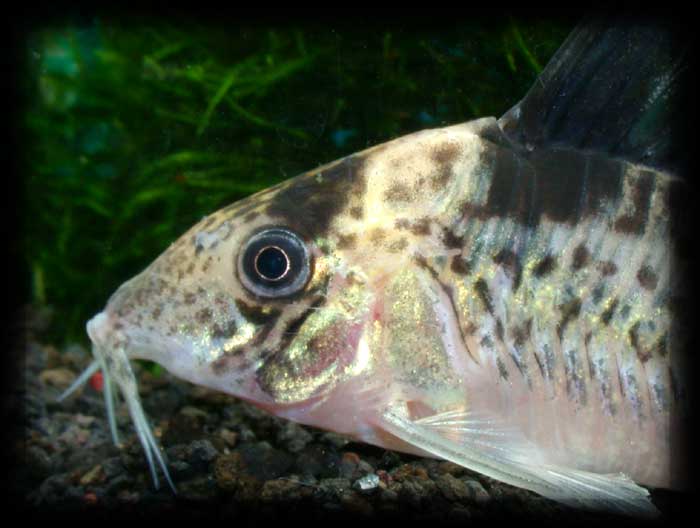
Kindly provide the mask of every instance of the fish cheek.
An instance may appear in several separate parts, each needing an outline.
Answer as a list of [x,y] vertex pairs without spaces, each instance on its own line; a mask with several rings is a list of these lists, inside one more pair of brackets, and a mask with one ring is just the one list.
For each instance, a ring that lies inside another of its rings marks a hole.
[[262,366],[257,370],[257,379],[259,387],[280,404],[298,403],[331,390],[358,370],[357,349],[364,324],[348,320],[340,316],[328,318],[327,314],[317,312],[309,317],[298,333],[288,346],[267,357]]
[[439,286],[436,281],[427,271],[417,268],[408,268],[399,273],[386,288],[384,326],[386,336],[385,347],[385,356],[394,374],[396,381],[420,393],[441,398],[460,391],[460,381],[455,373],[450,356],[447,352],[444,331],[448,323],[436,308],[442,304]]

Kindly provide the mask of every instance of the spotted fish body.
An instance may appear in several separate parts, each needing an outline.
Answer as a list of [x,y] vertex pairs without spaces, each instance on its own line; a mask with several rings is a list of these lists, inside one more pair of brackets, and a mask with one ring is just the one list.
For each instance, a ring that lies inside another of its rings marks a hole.
[[[238,396],[297,422],[330,429],[385,448],[447,459],[479,472],[575,506],[612,509],[636,514],[654,511],[643,485],[674,488],[679,477],[670,455],[680,428],[679,409],[683,392],[678,362],[681,339],[672,312],[678,273],[671,236],[670,203],[681,182],[678,177],[641,159],[539,138],[531,143],[518,121],[529,111],[526,100],[499,120],[486,118],[450,127],[418,132],[343,158],[215,212],[191,228],[144,271],[120,287],[88,327],[96,361],[83,377],[101,367],[107,375],[106,398],[115,439],[112,382],[116,382],[128,405],[156,479],[156,462],[168,473],[140,405],[129,359],[142,358],[156,361],[181,378]],[[279,230],[303,244],[309,278],[296,291],[277,297],[250,287],[245,252],[252,240]]]

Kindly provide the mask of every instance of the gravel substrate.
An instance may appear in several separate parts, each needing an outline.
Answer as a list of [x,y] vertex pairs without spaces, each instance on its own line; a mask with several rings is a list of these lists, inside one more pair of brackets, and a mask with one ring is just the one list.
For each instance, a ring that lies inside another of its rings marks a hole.
[[[23,423],[23,438],[14,445],[20,461],[12,485],[25,512],[35,516],[67,516],[176,518],[233,517],[254,524],[259,520],[287,520],[293,518],[338,519],[414,519],[466,525],[478,521],[537,519],[541,523],[565,521],[581,525],[609,521],[610,517],[574,511],[530,492],[508,486],[448,462],[404,455],[351,441],[339,435],[305,427],[274,417],[232,397],[180,381],[165,373],[155,377],[137,363],[135,367],[144,408],[166,452],[170,471],[178,490],[176,495],[162,482],[160,490],[154,490],[147,464],[124,405],[118,405],[117,419],[123,443],[117,448],[111,441],[102,394],[90,382],[61,404],[55,399],[91,360],[88,351],[76,344],[63,350],[36,342],[31,336],[26,345]],[[676,494],[654,493],[652,497],[666,515],[678,511]],[[614,519],[618,525],[628,520]]]

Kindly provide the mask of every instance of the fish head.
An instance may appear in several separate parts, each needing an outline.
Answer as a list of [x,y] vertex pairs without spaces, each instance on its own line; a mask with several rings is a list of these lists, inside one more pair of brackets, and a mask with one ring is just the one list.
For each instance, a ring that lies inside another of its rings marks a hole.
[[474,136],[465,125],[443,129],[424,131],[363,151],[301,175],[209,215],[186,232],[140,274],[121,286],[110,299],[105,309],[87,324],[97,357],[123,391],[134,384],[127,361],[139,358],[156,362],[180,378],[239,397],[301,422],[328,426],[323,419],[305,416],[312,403],[324,399],[352,380],[372,378],[376,382],[387,337],[381,333],[395,301],[409,288],[415,289],[409,303],[399,303],[407,313],[417,311],[407,304],[420,302],[421,287],[415,288],[416,256],[442,251],[441,221],[450,209],[454,172],[471,162]]

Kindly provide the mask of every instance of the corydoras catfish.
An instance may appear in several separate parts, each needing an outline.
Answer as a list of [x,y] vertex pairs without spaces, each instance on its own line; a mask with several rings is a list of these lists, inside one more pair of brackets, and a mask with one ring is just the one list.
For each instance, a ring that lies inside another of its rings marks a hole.
[[656,512],[645,487],[678,487],[682,462],[675,443],[683,425],[682,330],[672,313],[679,286],[670,208],[683,183],[669,122],[679,114],[674,99],[684,67],[684,45],[659,28],[591,23],[574,30],[521,102],[499,119],[491,117],[411,134],[324,165],[208,215],[178,239],[144,271],[122,285],[87,326],[95,360],[74,386],[101,368],[105,378],[105,397],[112,434],[117,441],[114,383],[126,402],[156,482],[158,466],[173,487],[165,462],[141,406],[130,359],[154,360],[179,378],[243,398],[280,417],[338,432],[380,447],[444,459],[572,506],[645,515]]

